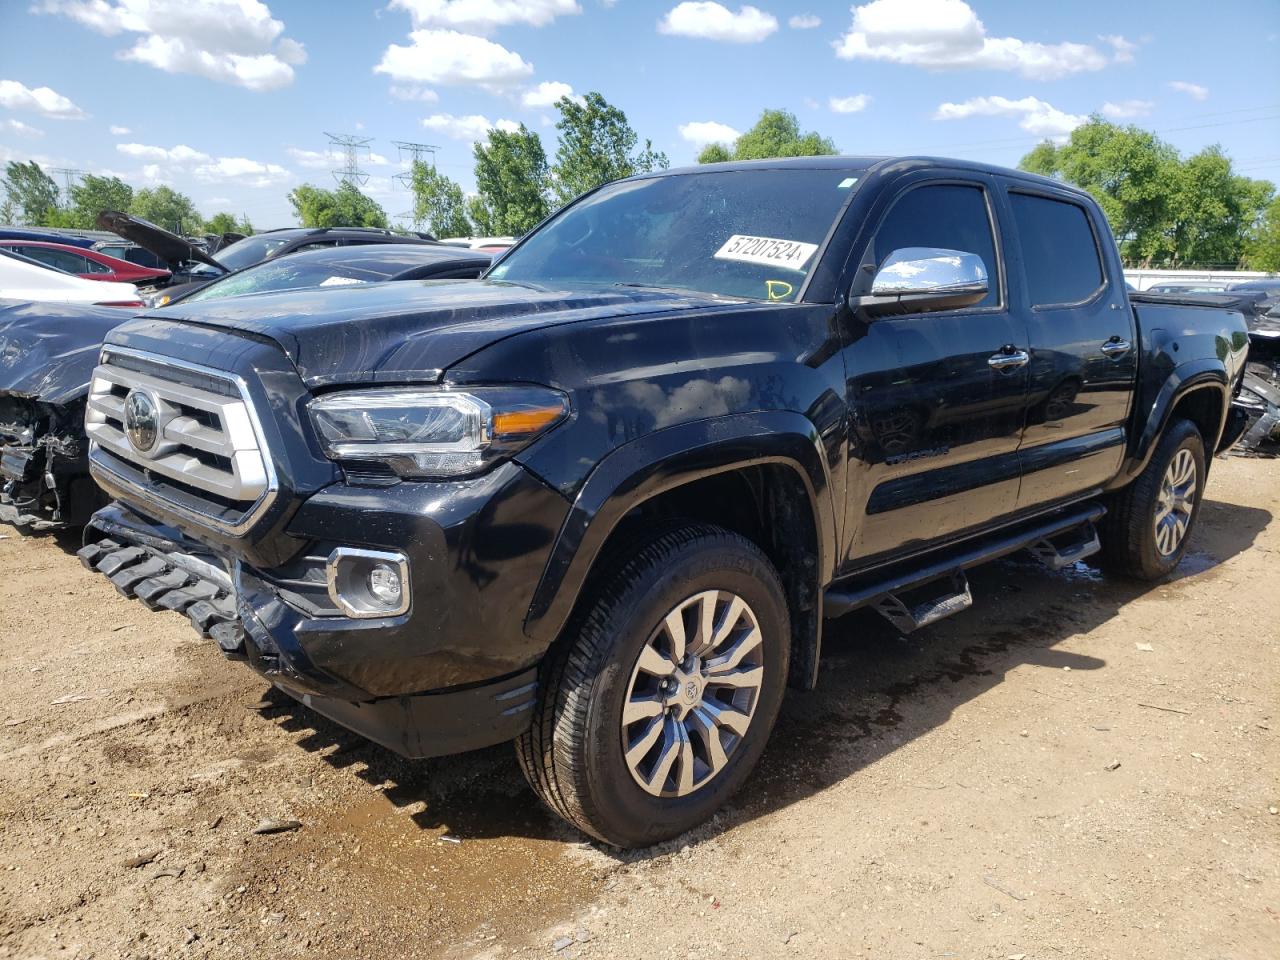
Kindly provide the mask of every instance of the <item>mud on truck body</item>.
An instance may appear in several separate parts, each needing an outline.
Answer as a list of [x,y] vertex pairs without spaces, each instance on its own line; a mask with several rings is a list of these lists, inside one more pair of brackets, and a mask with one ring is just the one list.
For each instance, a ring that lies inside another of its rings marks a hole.
[[758,761],[787,687],[803,692],[818,683],[823,620],[868,605],[909,631],[970,606],[967,568],[1026,547],[1054,567],[1097,554],[1110,570],[1152,580],[1170,571],[1185,551],[1212,457],[1237,437],[1242,420],[1231,408],[1248,345],[1238,312],[1128,296],[1104,216],[1089,196],[1049,180],[992,167],[934,159],[814,158],[709,166],[643,176],[603,186],[547,219],[479,281],[336,288],[177,306],[134,320],[110,333],[87,401],[92,473],[115,502],[95,515],[80,556],[127,595],[183,612],[226,651],[319,712],[410,758],[450,753],[515,739],[525,777],[548,806],[591,835],[627,847],[675,836],[713,815]]

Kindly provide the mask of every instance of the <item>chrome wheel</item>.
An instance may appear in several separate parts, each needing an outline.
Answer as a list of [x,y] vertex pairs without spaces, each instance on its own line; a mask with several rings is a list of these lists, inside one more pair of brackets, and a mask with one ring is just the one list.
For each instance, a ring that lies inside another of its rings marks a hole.
[[632,672],[621,717],[623,755],[636,784],[655,797],[683,797],[699,789],[721,772],[747,732],[760,697],[764,677],[763,640],[756,616],[748,604],[733,592],[711,590],[695,594],[672,609],[649,637]]
[[1154,521],[1155,545],[1161,556],[1169,556],[1177,550],[1185,538],[1194,508],[1197,485],[1197,473],[1195,459],[1191,450],[1183,448],[1177,451],[1165,472],[1157,499]]

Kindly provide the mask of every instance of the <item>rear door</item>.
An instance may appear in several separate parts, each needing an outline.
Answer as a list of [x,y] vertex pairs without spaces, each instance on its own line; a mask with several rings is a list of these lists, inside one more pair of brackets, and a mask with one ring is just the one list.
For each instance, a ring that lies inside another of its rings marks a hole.
[[852,322],[846,355],[847,397],[852,417],[847,528],[852,534],[845,568],[856,569],[890,551],[925,545],[986,524],[1016,509],[1019,474],[1018,454],[1027,388],[1027,335],[1021,319],[1010,310],[992,180],[978,173],[928,171],[906,176],[893,189],[887,208],[871,212],[872,235],[855,253],[863,267],[859,275],[869,278],[892,251],[907,247],[937,247],[979,255],[986,266],[991,292],[977,306]]
[[1012,182],[1006,194],[1011,230],[1009,249],[1014,308],[1028,329],[1031,351],[1027,421],[1020,452],[1022,478],[1018,508],[1030,508],[1091,492],[1115,476],[1124,452],[1126,423],[1136,381],[1138,349],[1134,324],[1110,237],[1098,235],[1105,222],[1069,192],[1027,188]]

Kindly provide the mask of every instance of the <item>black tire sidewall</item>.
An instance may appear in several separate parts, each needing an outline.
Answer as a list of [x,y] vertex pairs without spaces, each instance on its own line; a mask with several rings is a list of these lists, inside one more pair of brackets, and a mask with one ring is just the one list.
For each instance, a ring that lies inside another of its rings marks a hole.
[[[1203,439],[1194,425],[1183,419],[1173,426],[1165,436],[1150,464],[1151,476],[1139,507],[1141,520],[1138,548],[1140,564],[1151,578],[1161,576],[1174,570],[1187,551],[1196,523],[1207,480],[1206,460]],[[1154,523],[1160,489],[1166,472],[1177,453],[1184,449],[1190,449],[1195,462],[1196,476],[1196,489],[1187,528],[1181,542],[1171,555],[1162,555],[1156,545]]]
[[[593,680],[584,740],[585,773],[595,815],[610,841],[629,846],[646,845],[683,832],[711,817],[738,789],[759,760],[780,707],[785,688],[790,642],[790,626],[785,597],[770,564],[744,541],[740,546],[734,538],[718,537],[711,541],[695,540],[683,546],[670,563],[627,588],[603,625],[611,637]],[[683,798],[657,798],[644,791],[634,780],[623,755],[621,713],[633,669],[642,648],[661,619],[681,601],[710,588],[731,591],[743,598],[755,613],[764,645],[765,678],[751,725],[723,771],[702,788]]]

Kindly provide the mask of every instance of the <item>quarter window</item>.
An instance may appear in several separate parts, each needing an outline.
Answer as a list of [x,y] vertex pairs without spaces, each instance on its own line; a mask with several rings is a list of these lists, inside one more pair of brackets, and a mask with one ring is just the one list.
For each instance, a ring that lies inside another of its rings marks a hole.
[[910,247],[929,247],[954,250],[980,256],[988,272],[989,292],[977,307],[998,305],[1001,286],[998,273],[999,268],[985,191],[977,185],[939,184],[912,189],[897,200],[881,224],[874,241],[874,253],[877,267],[895,250]]
[[1028,194],[1012,193],[1010,199],[1025,271],[1029,300],[1032,307],[1076,303],[1087,299],[1101,287],[1103,275],[1098,248],[1086,211],[1077,204]]

